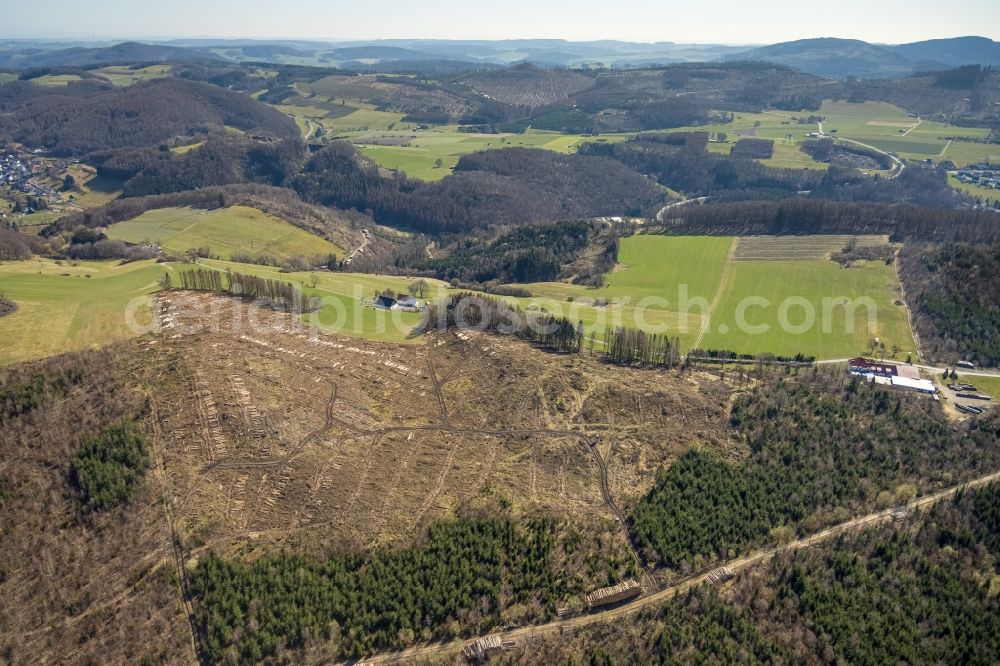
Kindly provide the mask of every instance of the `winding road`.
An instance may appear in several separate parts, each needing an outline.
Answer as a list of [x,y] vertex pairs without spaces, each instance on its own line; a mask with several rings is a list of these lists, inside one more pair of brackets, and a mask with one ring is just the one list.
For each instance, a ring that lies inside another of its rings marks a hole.
[[905,163],[894,155],[871,145],[858,141],[837,136],[837,140],[844,142],[853,144],[879,153],[887,157],[893,162],[893,166],[886,178],[890,180],[898,178],[906,168]]
[[705,196],[673,202],[665,205],[656,213],[656,219],[658,223],[662,224],[666,213],[669,209],[682,207],[693,204],[701,204],[707,201],[709,197]]

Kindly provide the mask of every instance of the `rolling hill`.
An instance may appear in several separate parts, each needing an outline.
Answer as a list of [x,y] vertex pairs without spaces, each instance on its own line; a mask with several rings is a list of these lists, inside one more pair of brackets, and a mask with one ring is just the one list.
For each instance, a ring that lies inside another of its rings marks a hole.
[[106,232],[110,238],[132,243],[154,242],[163,247],[166,252],[177,255],[199,248],[208,248],[222,259],[270,257],[282,261],[298,257],[311,259],[332,254],[342,257],[346,254],[344,249],[276,217],[244,205],[212,210],[186,208],[166,208],[150,210],[135,218],[114,225]]
[[783,42],[724,56],[728,60],[760,60],[782,64],[818,75],[834,78],[860,77],[873,78],[904,76],[924,70],[941,70],[968,64],[1000,65],[1000,43],[983,37],[964,37],[930,40],[898,45],[874,44],[858,40],[824,37]]
[[465,40],[396,39],[336,42],[293,40],[263,40],[191,39],[148,43],[130,42],[110,45],[73,42],[10,42],[0,45],[0,67],[23,70],[32,68],[65,67],[83,68],[111,64],[224,60],[240,62],[248,60],[305,65],[332,65],[351,70],[400,71],[406,70],[453,71],[527,63],[547,67],[604,66],[626,68],[689,62],[752,60],[775,62],[830,78],[904,76],[920,71],[946,69],[967,64],[1000,65],[1000,44],[986,37],[966,36],[892,45],[828,37],[805,39],[760,46],[663,42],[644,43],[613,40],[571,41],[556,39]]
[[135,42],[126,42],[106,47],[73,47],[46,52],[31,52],[7,54],[0,54],[0,66],[15,68],[86,67],[101,65],[164,62],[172,61],[209,60],[220,59],[217,55],[205,50],[172,46],[150,44]]
[[298,137],[299,131],[293,120],[278,111],[247,96],[203,83],[171,78],[165,78],[118,89],[90,82],[55,89],[42,87],[23,81],[9,83],[0,89],[0,140],[15,142],[61,155],[82,155],[93,151],[117,148],[152,146],[178,135],[199,131],[221,130],[230,127],[243,131],[289,138]]

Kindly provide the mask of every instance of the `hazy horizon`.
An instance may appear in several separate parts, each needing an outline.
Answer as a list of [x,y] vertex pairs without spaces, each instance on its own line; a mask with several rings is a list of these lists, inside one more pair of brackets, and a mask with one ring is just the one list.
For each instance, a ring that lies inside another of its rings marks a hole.
[[399,39],[481,40],[536,39],[561,39],[572,41],[674,42],[684,44],[760,44],[828,36],[891,44],[971,35],[997,39],[1000,34],[1000,4],[978,0],[954,0],[945,13],[938,2],[914,0],[903,9],[854,0],[838,3],[836,10],[816,11],[789,0],[775,0],[764,9],[731,0],[705,5],[647,0],[622,0],[610,12],[606,3],[589,0],[543,4],[526,0],[509,0],[500,8],[472,8],[456,0],[427,0],[419,6],[383,1],[376,10],[358,3],[287,0],[277,6],[260,2],[228,0],[201,2],[186,0],[140,8],[124,0],[110,0],[88,3],[89,10],[81,14],[79,4],[64,0],[40,0],[30,3],[15,4],[5,9],[0,39],[31,39],[83,41],[206,39],[311,40],[339,42]]

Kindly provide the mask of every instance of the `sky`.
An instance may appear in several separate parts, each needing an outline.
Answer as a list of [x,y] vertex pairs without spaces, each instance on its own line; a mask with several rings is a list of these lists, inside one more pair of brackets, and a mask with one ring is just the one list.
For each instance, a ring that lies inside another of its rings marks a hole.
[[490,2],[471,0],[241,0],[168,0],[160,3],[138,0],[1,0],[0,38],[143,39],[186,37],[293,38],[336,40],[363,40],[397,38],[465,39],[561,38],[571,40],[612,39],[641,42],[668,41],[687,43],[767,43],[822,36],[853,38],[882,43],[900,43],[931,38],[976,35],[1000,39],[1000,3],[995,0],[863,0],[840,0],[834,4],[783,0],[756,2],[741,0],[690,1],[660,0],[502,0]]

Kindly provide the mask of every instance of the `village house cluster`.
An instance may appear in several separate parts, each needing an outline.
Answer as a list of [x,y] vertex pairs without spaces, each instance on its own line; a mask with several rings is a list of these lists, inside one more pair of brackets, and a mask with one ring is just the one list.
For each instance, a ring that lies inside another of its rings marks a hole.
[[1000,190],[1000,167],[995,167],[985,163],[971,165],[954,172],[955,177],[962,183],[976,185],[980,187]]
[[[0,187],[7,188],[12,192],[20,193],[30,197],[38,198],[48,203],[58,203],[60,199],[59,193],[53,188],[43,182],[46,167],[42,162],[36,162],[14,153],[0,153]],[[35,211],[29,206],[23,212],[30,213]],[[65,168],[64,164],[59,168]]]
[[6,186],[19,191],[28,192],[30,188],[30,182],[32,175],[30,164],[14,154],[0,154],[0,183]]

